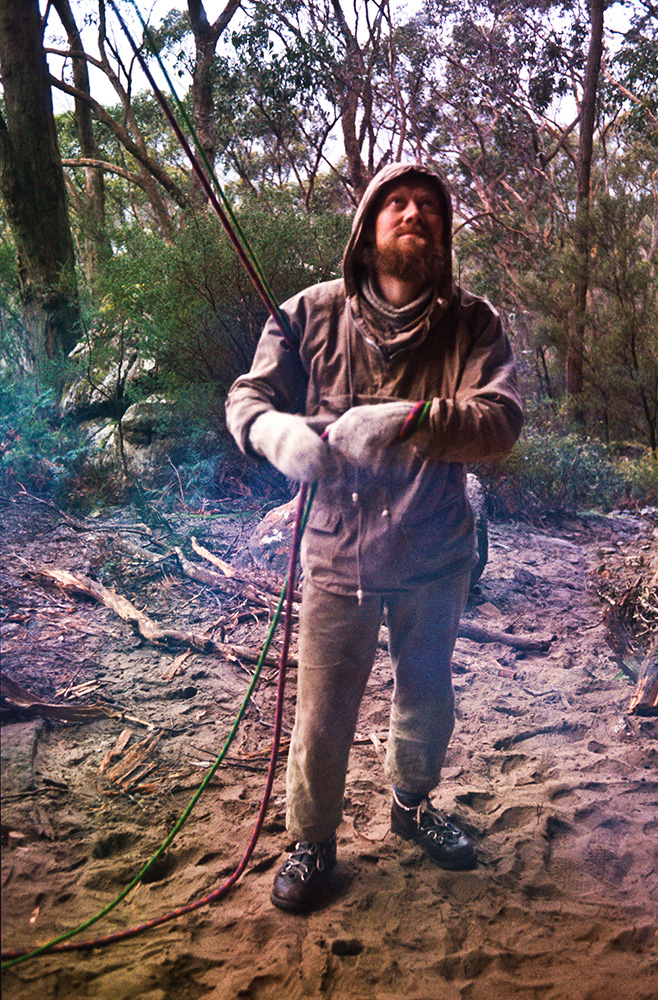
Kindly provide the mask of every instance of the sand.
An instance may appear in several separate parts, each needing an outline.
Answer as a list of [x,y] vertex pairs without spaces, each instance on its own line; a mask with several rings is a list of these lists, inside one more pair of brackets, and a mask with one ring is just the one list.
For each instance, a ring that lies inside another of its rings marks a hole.
[[[356,1000],[653,1000],[658,997],[658,749],[656,720],[626,714],[634,682],[619,669],[601,613],[631,578],[650,574],[658,557],[658,517],[649,513],[583,517],[545,526],[491,525],[490,561],[467,609],[466,621],[517,636],[552,637],[547,652],[524,652],[503,644],[459,640],[454,660],[458,719],[443,779],[434,800],[475,837],[480,862],[476,871],[444,872],[388,830],[390,798],[380,759],[386,744],[391,682],[387,653],[381,651],[365,697],[351,760],[332,897],[318,912],[302,917],[279,912],[268,902],[272,877],[290,845],[284,826],[284,763],[277,768],[272,801],[250,867],[226,899],[145,934],[105,948],[42,956],[4,972],[5,1000],[186,1000],[190,998],[276,1000],[315,997]],[[256,647],[265,635],[266,620],[247,605],[166,571],[147,569],[119,555],[111,539],[125,533],[126,515],[78,527],[42,505],[5,503],[3,671],[47,700],[85,681],[92,687],[67,703],[110,704],[132,716],[68,725],[9,712],[3,719],[3,949],[30,949],[97,912],[127,884],[160,845],[220,748],[249,681],[252,665],[212,654],[192,654],[169,676],[179,651],[147,645],[106,607],[64,593],[28,571],[43,563],[105,579],[163,624],[205,631]],[[128,898],[81,938],[116,932],[202,897],[229,877],[249,841],[265,779],[276,671],[268,666],[229,756],[171,847]],[[140,790],[120,793],[100,770],[123,730],[131,730],[129,747],[159,732],[149,759],[156,764]],[[245,532],[208,517],[195,530],[211,549],[237,559]],[[292,724],[296,675],[291,669],[287,690],[284,736]]]

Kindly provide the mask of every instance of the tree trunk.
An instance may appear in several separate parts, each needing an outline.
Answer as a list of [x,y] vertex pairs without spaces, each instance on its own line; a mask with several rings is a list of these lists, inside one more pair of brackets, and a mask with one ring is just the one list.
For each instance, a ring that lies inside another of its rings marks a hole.
[[577,188],[574,245],[575,276],[572,307],[569,322],[569,338],[566,357],[566,391],[574,406],[574,412],[579,422],[585,421],[579,398],[583,389],[583,365],[585,349],[586,308],[589,283],[590,223],[590,187],[597,90],[603,46],[603,22],[604,0],[590,0],[590,17],[591,29],[580,113],[580,133],[577,166]]
[[73,244],[68,217],[64,176],[56,136],[47,64],[43,46],[43,32],[37,0],[0,0],[0,60],[6,107],[6,122],[0,118],[0,186],[18,252],[20,292],[24,310],[27,335],[23,353],[26,366],[33,367],[69,352],[78,340],[80,323]]
[[357,203],[361,200],[371,177],[363,162],[361,152],[363,144],[357,130],[357,116],[359,104],[368,81],[361,50],[358,41],[348,25],[339,0],[332,0],[333,11],[345,40],[346,52],[345,68],[342,74],[342,81],[343,98],[341,112],[341,128],[350,177]]
[[[103,169],[85,165],[85,187],[88,203],[83,221],[84,241],[84,267],[89,285],[93,289],[100,264],[112,253],[105,229],[105,190]],[[70,49],[73,81],[75,88],[89,95],[90,89],[88,70],[80,35],[69,0],[53,0],[53,4],[67,34]],[[81,157],[98,161],[102,159],[96,142],[90,105],[79,98],[75,98],[75,118],[80,147]]]
[[[213,86],[214,82],[213,65],[217,43],[219,38],[240,6],[241,0],[228,0],[222,12],[212,26],[208,21],[202,0],[188,0],[188,13],[195,40],[196,57],[192,85],[192,104],[194,125],[199,143],[204,152],[210,167],[214,169],[214,163],[217,151],[217,131],[214,118],[214,105]],[[192,193],[196,200],[205,200],[198,179],[192,174]]]

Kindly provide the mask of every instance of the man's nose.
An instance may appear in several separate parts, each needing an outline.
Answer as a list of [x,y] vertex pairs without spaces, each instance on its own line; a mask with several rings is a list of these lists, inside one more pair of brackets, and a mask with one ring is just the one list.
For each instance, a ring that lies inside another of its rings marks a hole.
[[414,200],[410,199],[406,205],[404,211],[403,216],[405,220],[411,220],[416,219],[420,217],[420,212],[418,207]]

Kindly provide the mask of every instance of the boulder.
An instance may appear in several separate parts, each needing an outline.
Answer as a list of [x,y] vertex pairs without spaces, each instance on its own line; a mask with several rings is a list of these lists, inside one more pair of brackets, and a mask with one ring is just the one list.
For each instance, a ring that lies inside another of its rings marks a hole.
[[87,344],[81,343],[71,352],[70,359],[75,361],[77,370],[75,376],[64,388],[60,402],[61,413],[89,420],[105,417],[116,417],[116,397],[123,399],[145,394],[151,386],[157,363],[152,359],[140,357],[135,347],[127,348],[122,357],[120,343],[117,338],[104,345],[104,351],[93,354]]
[[471,586],[474,586],[481,577],[488,560],[488,525],[486,499],[484,488],[478,477],[468,472],[466,480],[466,493],[475,518],[477,559],[471,573]]
[[[122,424],[124,451],[129,470],[137,476],[160,470],[168,465],[168,458],[180,449],[185,439],[185,428],[176,424],[177,409],[174,403],[162,396],[152,396],[130,406],[123,415]],[[81,426],[87,436],[95,457],[94,462],[99,468],[108,470],[121,468],[121,461],[119,447],[118,420],[109,418],[98,418],[84,422]]]
[[[297,505],[297,497],[290,501],[269,511],[249,538],[248,543],[248,550],[256,565],[262,569],[272,571],[283,577],[287,574]],[[475,516],[477,547],[477,561],[472,571],[471,580],[472,586],[479,580],[488,560],[488,530],[485,493],[481,482],[474,474],[467,474],[467,495]]]
[[251,535],[247,543],[249,552],[256,565],[265,570],[273,572],[282,577],[286,576],[289,568],[290,552],[298,501],[296,497],[286,503],[269,511]]

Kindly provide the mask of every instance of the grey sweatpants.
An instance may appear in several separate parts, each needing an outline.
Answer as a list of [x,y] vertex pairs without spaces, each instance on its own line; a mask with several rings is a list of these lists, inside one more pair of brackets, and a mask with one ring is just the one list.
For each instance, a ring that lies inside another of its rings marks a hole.
[[346,773],[360,705],[375,656],[383,606],[386,610],[394,682],[385,772],[391,783],[404,790],[426,794],[437,786],[454,724],[454,700],[451,675],[451,661],[460,618],[467,600],[471,573],[467,572],[406,592],[364,598],[360,607],[356,598],[332,594],[304,581],[300,619],[297,705],[287,771],[287,830],[297,840],[317,841],[327,838],[341,822]]

